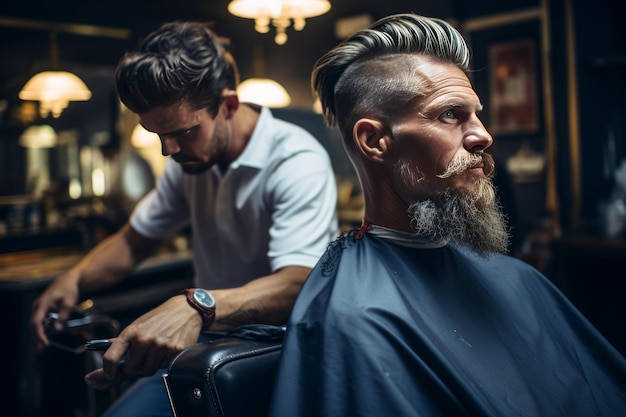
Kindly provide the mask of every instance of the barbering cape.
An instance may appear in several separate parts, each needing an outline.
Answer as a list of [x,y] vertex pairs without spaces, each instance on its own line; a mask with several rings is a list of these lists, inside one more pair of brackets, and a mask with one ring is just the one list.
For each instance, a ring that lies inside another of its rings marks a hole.
[[623,357],[541,273],[515,258],[502,255],[482,257],[449,245],[428,249],[399,246],[367,233],[363,238],[343,237],[332,243],[303,286],[287,328],[272,406],[273,417],[325,416],[330,417],[357,416],[395,417],[404,416],[484,416],[563,417],[626,416],[626,365]]

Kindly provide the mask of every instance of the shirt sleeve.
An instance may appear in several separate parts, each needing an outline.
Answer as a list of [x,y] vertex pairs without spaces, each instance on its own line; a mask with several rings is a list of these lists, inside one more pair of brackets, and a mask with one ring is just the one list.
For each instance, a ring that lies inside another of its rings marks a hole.
[[328,158],[324,153],[305,150],[281,162],[277,167],[267,185],[270,206],[274,207],[270,229],[270,240],[268,256],[273,270],[275,271],[283,267],[293,265],[313,267],[324,252],[328,243],[336,237],[338,230],[336,215],[336,201],[337,195],[335,178]]

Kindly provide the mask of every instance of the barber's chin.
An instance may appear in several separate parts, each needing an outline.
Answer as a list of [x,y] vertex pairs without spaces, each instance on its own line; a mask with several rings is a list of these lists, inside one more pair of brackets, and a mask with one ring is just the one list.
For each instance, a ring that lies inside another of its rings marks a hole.
[[182,169],[184,173],[189,174],[199,174],[204,172],[211,168],[211,164],[206,163],[202,162],[188,162],[186,163],[181,163]]

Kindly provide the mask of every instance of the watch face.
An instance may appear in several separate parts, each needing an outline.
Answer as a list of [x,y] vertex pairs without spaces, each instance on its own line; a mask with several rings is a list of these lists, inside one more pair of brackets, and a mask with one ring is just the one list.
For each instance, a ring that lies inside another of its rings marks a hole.
[[197,303],[207,308],[213,308],[215,305],[215,301],[212,295],[208,291],[201,289],[195,289],[193,293],[193,297]]

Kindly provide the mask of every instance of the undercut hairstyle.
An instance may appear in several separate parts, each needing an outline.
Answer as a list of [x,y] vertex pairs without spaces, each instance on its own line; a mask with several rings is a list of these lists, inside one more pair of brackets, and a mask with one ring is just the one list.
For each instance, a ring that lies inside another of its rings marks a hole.
[[326,123],[332,127],[337,125],[349,150],[353,145],[351,139],[352,126],[361,117],[376,117],[389,124],[407,109],[411,102],[427,95],[434,88],[425,77],[420,77],[419,64],[429,59],[455,65],[467,74],[470,70],[470,51],[462,35],[452,26],[442,19],[425,17],[414,14],[398,14],[386,17],[374,23],[368,28],[357,32],[321,57],[316,63],[312,72],[311,83],[314,94],[320,99]]
[[239,80],[237,65],[228,49],[230,45],[229,40],[215,34],[207,23],[197,22],[170,22],[163,25],[147,36],[136,51],[126,53],[121,59],[116,69],[116,88],[121,101],[134,113],[144,113],[161,106],[168,106],[184,102],[193,110],[206,108],[213,117],[217,114],[223,89],[235,90]]

